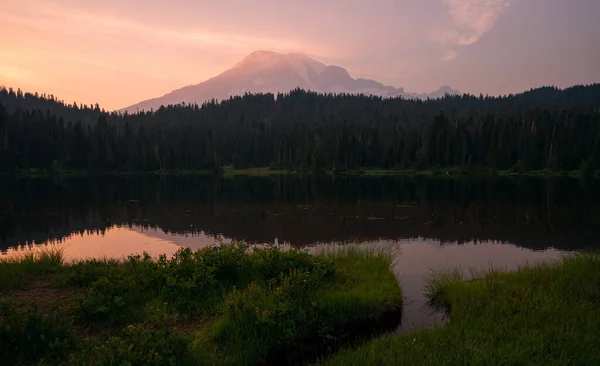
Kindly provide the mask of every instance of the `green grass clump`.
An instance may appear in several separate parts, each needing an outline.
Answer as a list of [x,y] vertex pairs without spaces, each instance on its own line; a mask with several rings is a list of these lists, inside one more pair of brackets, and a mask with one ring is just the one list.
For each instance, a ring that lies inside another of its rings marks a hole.
[[63,263],[63,253],[59,250],[41,250],[39,251],[33,251],[6,257],[0,257],[0,295],[19,289],[23,288],[28,280],[33,280],[42,276],[55,273],[60,269]]
[[464,281],[457,272],[433,276],[428,288],[431,301],[447,308],[450,316],[450,323],[438,328],[418,331],[398,336],[386,336],[366,343],[355,349],[347,349],[321,363],[327,365],[545,365],[600,365],[600,307],[600,256],[592,254],[568,256],[562,262],[541,264],[514,272],[492,271],[474,280]]
[[[294,267],[285,271],[278,270],[269,273],[279,273],[262,283],[252,282],[245,288],[233,291],[225,298],[222,315],[215,322],[198,333],[192,347],[199,353],[216,356],[208,360],[213,364],[252,364],[266,361],[271,356],[279,356],[277,362],[293,361],[294,355],[289,352],[304,354],[318,352],[319,345],[339,343],[346,340],[350,334],[361,333],[365,323],[373,325],[384,315],[399,310],[402,299],[395,277],[390,270],[391,258],[388,254],[377,252],[368,253],[351,250],[329,256],[305,256],[314,263],[305,263],[304,268]],[[260,257],[266,252],[259,252]]]
[[[0,336],[8,337],[18,348],[30,341],[30,334],[42,334],[40,346],[28,355],[33,358],[13,357],[9,348],[1,349],[2,355],[27,365],[34,357],[50,359],[53,363],[98,364],[222,364],[243,365],[267,362],[275,358],[299,360],[322,345],[344,341],[364,331],[359,326],[368,325],[369,330],[378,319],[401,308],[402,298],[398,283],[390,268],[391,256],[383,252],[362,252],[355,250],[314,255],[298,250],[284,251],[275,246],[255,247],[234,243],[197,250],[181,249],[172,257],[161,256],[157,259],[146,254],[131,256],[124,260],[94,259],[68,263],[58,257],[52,262],[47,256],[25,257],[0,263],[0,274],[19,267],[20,287],[6,280],[8,310],[0,315]],[[30,313],[30,302],[39,303],[34,313]],[[14,326],[30,322],[30,318],[34,320],[31,326]],[[42,280],[32,281],[38,275]]]
[[208,314],[212,312],[224,294],[237,283],[243,283],[245,277],[250,276],[245,244],[233,244],[208,248],[194,252],[189,249],[181,249],[170,259],[163,255],[156,261],[146,254],[128,257],[127,261],[105,260],[90,260],[73,264],[65,271],[64,280],[67,284],[85,288],[87,293],[80,299],[80,313],[88,322],[105,322],[109,324],[122,324],[142,321],[150,318],[155,321],[160,317],[164,320],[187,316],[195,313]]

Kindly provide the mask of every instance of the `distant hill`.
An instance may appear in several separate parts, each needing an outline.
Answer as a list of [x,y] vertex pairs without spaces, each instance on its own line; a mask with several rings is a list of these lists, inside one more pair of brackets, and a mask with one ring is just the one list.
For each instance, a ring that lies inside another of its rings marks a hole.
[[37,110],[41,111],[45,114],[51,114],[61,118],[66,121],[89,123],[95,123],[102,114],[106,114],[106,111],[97,104],[91,105],[72,103],[74,104],[68,104],[53,95],[25,92],[19,89],[14,90],[5,86],[0,85],[0,105],[7,109],[7,113],[12,113],[19,109],[28,111]]
[[408,98],[440,98],[448,94],[454,95],[460,92],[445,85],[436,91],[428,94],[407,93],[404,89],[385,85],[373,80],[351,77],[347,70],[339,66],[328,66],[302,54],[287,54],[268,51],[256,51],[243,59],[233,67],[217,76],[199,84],[187,86],[173,91],[163,96],[138,103],[121,110],[132,113],[144,110],[158,109],[161,105],[180,104],[201,104],[212,99],[221,100],[237,95],[243,95],[247,93],[270,93],[287,92],[297,88],[322,93],[339,93],[372,95],[386,97],[393,97],[402,96]]

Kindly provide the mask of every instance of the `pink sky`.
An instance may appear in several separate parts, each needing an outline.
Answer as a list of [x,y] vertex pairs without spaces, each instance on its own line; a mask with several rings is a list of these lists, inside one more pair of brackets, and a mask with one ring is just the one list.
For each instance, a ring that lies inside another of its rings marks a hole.
[[414,92],[432,91],[441,85],[449,85],[464,92],[497,94],[515,92],[537,86],[551,84],[561,86],[600,81],[600,23],[596,19],[600,11],[600,0],[330,0],[280,1],[270,0],[173,1],[145,0],[4,0],[0,12],[0,84],[29,91],[51,93],[69,102],[99,103],[107,109],[117,109],[186,85],[199,83],[229,68],[246,55],[258,49],[301,52],[327,63],[346,67],[353,76],[370,78]]

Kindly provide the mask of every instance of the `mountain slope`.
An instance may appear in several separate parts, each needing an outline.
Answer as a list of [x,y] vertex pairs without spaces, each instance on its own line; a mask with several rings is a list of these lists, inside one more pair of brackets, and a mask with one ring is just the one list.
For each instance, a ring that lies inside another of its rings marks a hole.
[[367,94],[388,97],[403,96],[411,98],[443,97],[446,93],[453,94],[459,93],[448,87],[443,87],[431,94],[422,94],[406,93],[403,88],[396,88],[384,85],[373,80],[359,78],[355,79],[350,76],[346,69],[338,66],[329,66],[303,55],[294,53],[286,54],[269,51],[256,51],[243,59],[233,67],[217,76],[199,84],[187,86],[173,91],[161,97],[150,99],[120,110],[133,112],[158,108],[162,105],[195,103],[199,104],[212,99],[220,100],[246,93],[268,93],[287,92],[296,88],[324,93],[338,93]]

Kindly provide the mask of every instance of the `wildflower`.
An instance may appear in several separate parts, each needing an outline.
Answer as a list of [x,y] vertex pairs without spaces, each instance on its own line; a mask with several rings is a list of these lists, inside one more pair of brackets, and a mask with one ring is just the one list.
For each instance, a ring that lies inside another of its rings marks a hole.
[[128,328],[126,329],[135,329],[135,325],[130,325],[126,327]]
[[168,305],[168,302],[165,302],[162,304],[167,305]]
[[157,357],[159,356],[159,353],[158,352],[154,352],[154,356]]

